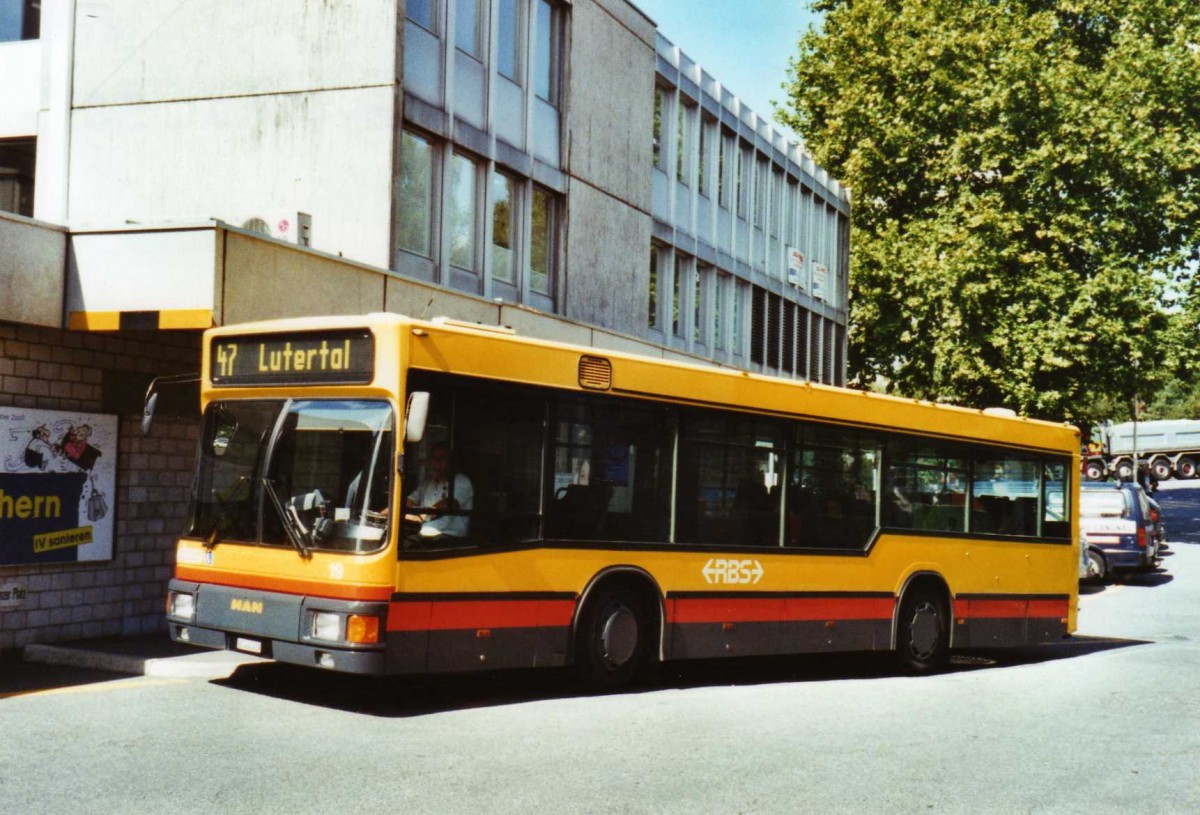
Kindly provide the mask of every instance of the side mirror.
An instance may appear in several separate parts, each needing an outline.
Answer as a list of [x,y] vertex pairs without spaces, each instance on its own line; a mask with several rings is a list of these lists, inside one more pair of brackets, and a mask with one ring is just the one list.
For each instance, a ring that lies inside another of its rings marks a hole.
[[143,436],[147,436],[151,428],[156,404],[158,397],[158,393],[149,393],[145,400],[142,419],[141,420],[141,431]]
[[224,456],[232,439],[239,429],[239,424],[237,418],[222,407],[218,407],[216,414],[216,427],[212,443],[214,455],[218,457]]
[[158,396],[157,389],[160,385],[175,385],[193,382],[198,382],[200,378],[198,374],[181,374],[156,377],[150,381],[144,399],[143,416],[141,422],[141,431],[144,436],[148,435],[152,425],[153,417]]
[[407,403],[405,415],[405,442],[410,443],[418,443],[423,439],[426,427],[430,397],[428,392],[415,392],[410,393]]

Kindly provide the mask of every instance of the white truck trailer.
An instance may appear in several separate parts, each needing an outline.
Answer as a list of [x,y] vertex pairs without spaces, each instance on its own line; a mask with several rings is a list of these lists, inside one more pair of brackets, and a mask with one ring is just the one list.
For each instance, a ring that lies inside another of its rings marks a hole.
[[[1200,420],[1155,420],[1136,422],[1126,422],[1097,429],[1092,436],[1093,445],[1085,454],[1085,475],[1090,480],[1100,480],[1115,474],[1120,480],[1131,480],[1134,472],[1135,426],[1136,424],[1136,450],[1139,463],[1148,466],[1156,479],[1160,481],[1172,478],[1187,479],[1195,478],[1200,472]],[[1098,442],[1100,449],[1095,449]]]

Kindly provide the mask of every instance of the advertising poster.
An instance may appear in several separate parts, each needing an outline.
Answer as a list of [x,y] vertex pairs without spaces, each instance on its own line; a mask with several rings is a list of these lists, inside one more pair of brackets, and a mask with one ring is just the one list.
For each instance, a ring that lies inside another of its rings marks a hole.
[[41,564],[108,560],[112,558],[113,546],[117,445],[117,416],[110,415],[0,407],[0,565]]
[[788,246],[787,249],[787,258],[788,262],[787,271],[788,283],[793,286],[803,289],[807,288],[804,276],[804,264],[805,258],[803,254],[798,248]]
[[814,263],[812,267],[813,271],[812,286],[812,297],[827,301],[831,300],[830,282],[828,269],[825,265],[818,263]]

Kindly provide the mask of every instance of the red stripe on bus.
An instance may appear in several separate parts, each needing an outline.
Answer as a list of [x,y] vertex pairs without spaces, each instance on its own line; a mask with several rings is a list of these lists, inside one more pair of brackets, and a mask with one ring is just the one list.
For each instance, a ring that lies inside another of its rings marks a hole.
[[432,601],[421,600],[392,602],[389,607],[387,631],[454,630],[499,628],[528,628],[569,626],[573,618],[575,607],[575,600],[486,600]]
[[981,599],[972,599],[967,602],[968,610],[965,616],[969,618],[982,619],[1017,618],[1061,618],[1067,616],[1069,608],[1068,600],[1062,599],[1020,599],[1006,598],[993,600]]
[[741,599],[725,597],[717,599],[672,598],[667,601],[667,622],[671,624],[742,622],[891,619],[894,608],[894,598],[753,598]]
[[198,569],[184,565],[176,565],[176,577],[181,580],[240,588],[254,589],[289,594],[348,600],[369,601],[387,601],[395,590],[390,586],[372,586],[343,583],[332,583],[275,576],[263,576],[250,574],[214,572],[206,569]]
[[1068,616],[1069,610],[1069,603],[1067,599],[1030,599],[1029,604],[1028,617],[1033,618],[1062,618]]
[[971,598],[968,602],[968,618],[975,619],[1024,618],[1026,614],[1027,601],[1023,599],[1010,599],[1012,598],[987,600]]

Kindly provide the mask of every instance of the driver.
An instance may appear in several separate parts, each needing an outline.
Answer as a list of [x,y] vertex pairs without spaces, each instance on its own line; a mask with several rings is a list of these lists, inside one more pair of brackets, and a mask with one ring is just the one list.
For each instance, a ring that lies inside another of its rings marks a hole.
[[420,540],[430,540],[440,538],[462,538],[467,536],[470,518],[464,513],[473,509],[473,484],[467,476],[454,472],[452,451],[446,443],[438,442],[433,445],[426,463],[425,475],[415,490],[406,497],[406,506],[418,512],[406,515],[407,520],[421,524],[419,535]]

